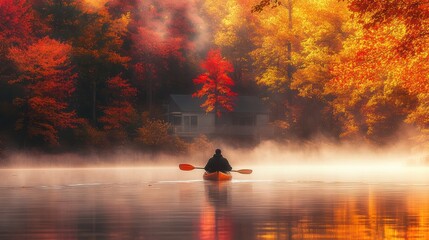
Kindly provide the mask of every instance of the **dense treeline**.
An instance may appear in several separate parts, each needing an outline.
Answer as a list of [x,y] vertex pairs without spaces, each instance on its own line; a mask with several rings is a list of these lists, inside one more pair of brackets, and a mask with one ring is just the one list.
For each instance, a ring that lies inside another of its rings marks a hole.
[[[423,1],[394,0],[389,2],[358,0],[341,1],[333,0],[318,1],[306,0],[228,0],[224,1],[208,0],[123,1],[115,0],[0,0],[0,144],[4,147],[13,146],[25,148],[65,149],[109,148],[116,146],[132,145],[141,149],[179,151],[191,147],[188,143],[170,135],[168,124],[163,121],[164,107],[169,94],[194,94],[198,88],[192,83],[203,71],[199,66],[210,50],[218,50],[233,65],[229,75],[235,84],[233,91],[240,95],[258,95],[264,98],[271,107],[273,123],[280,139],[308,139],[317,134],[323,134],[338,139],[350,139],[363,138],[371,142],[382,143],[397,136],[397,131],[405,126],[411,126],[419,130],[418,141],[426,142],[429,122],[429,103],[428,30],[429,5]],[[201,136],[194,144],[208,144],[208,140]]]

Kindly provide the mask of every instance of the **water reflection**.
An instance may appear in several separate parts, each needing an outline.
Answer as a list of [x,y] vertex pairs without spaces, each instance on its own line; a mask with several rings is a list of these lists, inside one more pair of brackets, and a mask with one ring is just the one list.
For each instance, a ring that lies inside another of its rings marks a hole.
[[207,198],[206,198],[209,203],[216,208],[221,209],[228,209],[229,207],[229,193],[232,182],[210,182],[206,181],[204,184],[205,191]]
[[429,239],[429,185],[417,185],[315,182],[279,182],[237,181],[222,183],[205,182],[200,179],[178,181],[153,178],[140,180],[138,173],[131,176],[125,172],[119,174],[103,170],[103,174],[97,175],[76,171],[67,173],[71,180],[54,181],[52,177],[61,176],[66,172],[48,173],[49,179],[44,179],[38,177],[36,182],[31,175],[17,175],[21,179],[17,185],[13,180],[16,176],[7,172],[1,172],[4,181],[0,185],[0,239],[128,239],[171,240],[214,239],[222,240],[233,239],[330,239]]
[[[429,204],[428,187],[418,188],[410,186],[366,186],[352,184],[352,186],[327,186],[311,187],[311,194],[306,190],[290,187],[288,195],[282,194],[277,197],[271,197],[267,205],[276,207],[268,207],[266,213],[258,217],[254,214],[251,218],[252,226],[247,228],[254,230],[249,239],[429,239]],[[304,184],[299,188],[307,188]]]
[[201,214],[199,227],[200,227],[199,235],[199,239],[210,240],[228,240],[232,239],[232,227],[231,212],[229,196],[229,191],[231,182],[205,182],[206,201],[202,209]]

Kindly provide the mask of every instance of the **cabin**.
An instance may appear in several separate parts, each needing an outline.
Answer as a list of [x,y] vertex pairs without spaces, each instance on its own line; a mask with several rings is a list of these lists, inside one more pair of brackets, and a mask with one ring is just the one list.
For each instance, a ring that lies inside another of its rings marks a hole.
[[267,106],[263,103],[261,99],[255,96],[239,96],[234,99],[234,109],[232,112],[222,111],[221,117],[217,118],[215,112],[206,113],[201,106],[205,99],[196,98],[189,95],[170,95],[170,101],[167,110],[168,121],[173,127],[173,131],[174,135],[184,138],[192,138],[203,134],[212,137],[239,137],[259,140],[259,139],[270,136],[272,132],[269,122],[269,111]]

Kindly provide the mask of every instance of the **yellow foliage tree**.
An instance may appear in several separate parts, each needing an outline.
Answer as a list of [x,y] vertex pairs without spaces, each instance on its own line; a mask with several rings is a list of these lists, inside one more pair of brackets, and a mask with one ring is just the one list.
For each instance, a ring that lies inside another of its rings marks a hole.
[[335,55],[341,48],[341,43],[348,33],[344,32],[343,25],[349,15],[345,4],[334,1],[307,1],[297,0],[291,1],[290,5],[283,4],[274,8],[268,8],[260,13],[255,23],[257,31],[253,39],[257,47],[251,54],[255,60],[254,65],[259,73],[256,79],[258,83],[278,92],[286,92],[290,90],[296,90],[300,96],[311,98],[315,97],[320,98],[322,97],[324,83],[331,78],[329,70],[329,66]]
[[329,113],[325,108],[327,100],[325,99],[324,86],[328,80],[332,78],[329,67],[335,59],[335,55],[341,50],[342,42],[349,33],[345,31],[343,24],[350,14],[345,3],[334,0],[320,1],[289,0],[285,1],[262,1],[254,7],[256,17],[254,23],[255,33],[252,38],[255,48],[251,53],[257,83],[269,89],[271,93],[269,97],[276,103],[273,108],[281,125],[302,133],[316,131],[334,127],[329,122],[331,121]]
[[204,9],[207,14],[214,21],[210,21],[210,27],[214,33],[211,41],[217,48],[222,49],[223,56],[224,56],[230,60],[235,70],[231,77],[240,85],[249,85],[248,81],[251,77],[251,66],[249,53],[253,47],[250,39],[251,25],[247,23],[252,21],[253,16],[250,14],[251,7],[253,0],[228,0],[224,1],[208,0],[204,2]]

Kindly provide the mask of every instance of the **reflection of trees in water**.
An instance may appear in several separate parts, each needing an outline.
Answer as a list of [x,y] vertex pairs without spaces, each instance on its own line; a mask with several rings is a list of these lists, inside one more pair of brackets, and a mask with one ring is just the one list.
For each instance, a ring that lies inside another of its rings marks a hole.
[[16,188],[0,187],[2,193],[0,197],[0,239],[178,239],[250,239],[364,239],[429,239],[429,186],[386,187],[339,185],[330,185],[325,189],[323,184],[315,186],[296,184],[296,188],[279,183],[278,187],[271,185],[270,189],[260,188],[254,183],[231,182],[226,184],[193,182],[143,185],[93,185],[74,187],[22,187]]
[[[372,239],[429,239],[429,194],[419,200],[416,196],[405,195],[403,190],[396,193],[392,192],[382,193],[370,190],[364,195],[347,194],[329,195],[322,191],[313,193],[309,198],[298,199],[300,196],[286,197],[283,207],[270,209],[266,216],[256,217],[252,220],[254,227],[248,229],[255,229],[252,235],[259,239]],[[297,204],[297,200],[302,200]]]

